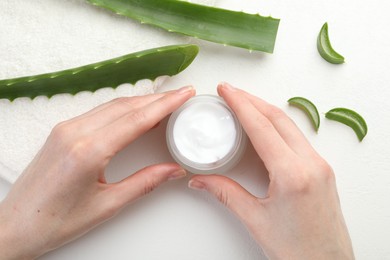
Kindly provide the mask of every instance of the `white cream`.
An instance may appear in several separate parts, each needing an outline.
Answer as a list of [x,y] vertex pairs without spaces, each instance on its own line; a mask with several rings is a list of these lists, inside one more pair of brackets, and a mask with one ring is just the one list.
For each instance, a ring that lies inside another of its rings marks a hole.
[[187,107],[180,113],[176,120],[173,130],[173,140],[179,152],[190,161],[202,164],[207,164],[216,162],[225,157],[235,146],[237,132],[235,123],[232,114],[229,110],[217,103],[207,103],[199,102]]

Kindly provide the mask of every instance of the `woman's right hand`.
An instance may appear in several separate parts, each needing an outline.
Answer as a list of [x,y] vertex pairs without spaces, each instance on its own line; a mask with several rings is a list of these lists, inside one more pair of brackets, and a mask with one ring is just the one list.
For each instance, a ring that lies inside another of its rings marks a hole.
[[235,112],[258,154],[263,161],[269,173],[270,183],[268,193],[265,198],[259,198],[252,195],[237,183],[227,177],[216,175],[196,175],[189,181],[189,188],[205,190],[213,194],[224,204],[233,211],[246,226],[269,258],[274,259],[354,259],[351,241],[348,232],[341,209],[333,171],[326,161],[318,155],[291,119],[280,109],[264,101],[241,90],[234,88],[228,84],[224,83],[218,86],[218,93]]

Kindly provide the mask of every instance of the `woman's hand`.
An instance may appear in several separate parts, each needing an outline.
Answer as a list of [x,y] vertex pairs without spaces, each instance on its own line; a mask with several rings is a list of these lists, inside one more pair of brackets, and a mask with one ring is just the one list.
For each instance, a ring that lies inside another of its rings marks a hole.
[[224,83],[218,87],[219,94],[235,112],[258,154],[263,161],[269,173],[270,183],[268,193],[265,198],[256,198],[237,183],[232,180],[222,176],[212,175],[208,176],[202,175],[194,176],[189,183],[190,188],[206,190],[214,195],[237,215],[240,220],[245,224],[268,257],[272,259],[354,259],[351,243],[341,210],[333,172],[330,166],[319,156],[293,122],[284,112],[260,99]]
[[175,179],[185,176],[186,172],[176,164],[170,163],[151,166],[143,169],[118,183],[107,184],[104,172],[112,157],[167,116],[195,94],[194,88],[186,87],[176,91],[139,97],[120,98],[100,106],[78,117],[59,124],[55,127],[41,150],[14,185],[6,198],[0,205],[0,253],[6,259],[32,259],[62,245],[79,236],[116,214],[126,205],[148,193],[166,180]]

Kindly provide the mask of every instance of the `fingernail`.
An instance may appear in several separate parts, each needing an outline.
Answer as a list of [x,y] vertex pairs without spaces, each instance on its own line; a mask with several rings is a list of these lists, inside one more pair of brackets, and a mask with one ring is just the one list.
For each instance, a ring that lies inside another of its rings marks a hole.
[[183,87],[177,90],[176,93],[181,94],[185,94],[192,91],[194,89],[193,86],[186,86],[184,87]]
[[205,187],[204,183],[203,183],[193,179],[189,181],[188,186],[190,188],[196,190],[204,190],[205,188]]
[[226,89],[224,90],[233,91],[231,92],[237,91],[237,89],[233,87],[233,86],[228,83],[224,82],[221,82],[219,85],[220,87]]
[[168,180],[172,180],[179,179],[186,176],[186,171],[184,169],[180,169],[180,170],[175,171],[170,174],[168,178]]

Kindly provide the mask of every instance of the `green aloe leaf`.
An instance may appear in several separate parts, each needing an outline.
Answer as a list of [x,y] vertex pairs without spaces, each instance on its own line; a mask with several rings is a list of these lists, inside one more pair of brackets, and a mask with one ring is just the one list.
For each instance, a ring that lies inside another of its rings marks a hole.
[[309,117],[316,131],[318,131],[318,130],[320,126],[320,119],[318,111],[316,107],[312,102],[305,98],[301,97],[294,97],[288,100],[288,102],[289,104],[297,107],[303,110]]
[[330,42],[328,31],[328,25],[326,22],[321,29],[317,39],[317,48],[320,55],[327,61],[334,64],[339,64],[344,63],[344,57],[335,51],[332,46]]
[[195,45],[172,45],[143,51],[96,63],[80,67],[52,73],[38,75],[4,80],[0,80],[0,99],[5,98],[11,100],[20,97],[28,97],[33,98],[40,95],[44,95],[48,97],[61,93],[68,93],[75,94],[81,91],[94,91],[100,88],[107,87],[116,87],[124,83],[129,83],[133,84],[142,79],[148,79],[153,80],[160,76],[166,75],[171,76],[177,74],[182,71],[190,65],[198,53],[198,47]]
[[142,23],[155,25],[171,32],[175,32],[214,42],[243,48],[271,53],[273,52],[279,24],[279,19],[268,17],[264,17],[257,14],[255,15],[232,11],[190,3],[185,1],[171,0],[87,0],[93,4],[108,9],[120,15],[126,16],[139,21]]
[[366,135],[368,131],[367,125],[363,117],[356,112],[352,110],[345,108],[334,108],[325,114],[326,118],[337,121],[351,127],[354,131],[358,137],[359,141],[362,141]]

